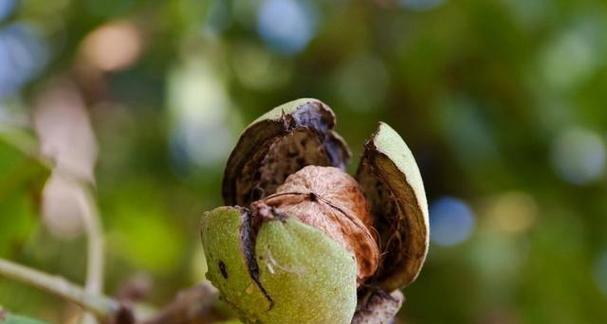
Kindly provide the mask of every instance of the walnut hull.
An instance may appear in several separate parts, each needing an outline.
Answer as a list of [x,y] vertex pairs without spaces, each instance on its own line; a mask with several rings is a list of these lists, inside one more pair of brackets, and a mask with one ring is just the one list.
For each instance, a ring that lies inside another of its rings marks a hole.
[[256,120],[245,129],[228,160],[224,175],[222,193],[226,205],[235,205],[243,214],[239,237],[242,256],[247,266],[250,278],[264,294],[267,300],[271,300],[259,278],[259,262],[256,252],[256,239],[265,222],[273,221],[296,220],[321,232],[353,256],[356,274],[355,282],[358,298],[357,314],[372,314],[376,305],[393,305],[387,308],[396,312],[401,305],[391,299],[397,289],[404,288],[417,278],[427,255],[429,232],[427,203],[421,175],[411,152],[400,136],[387,124],[381,123],[366,144],[355,177],[348,176],[344,171],[351,154],[347,144],[335,131],[335,115],[327,105],[315,99],[299,99],[273,109]]

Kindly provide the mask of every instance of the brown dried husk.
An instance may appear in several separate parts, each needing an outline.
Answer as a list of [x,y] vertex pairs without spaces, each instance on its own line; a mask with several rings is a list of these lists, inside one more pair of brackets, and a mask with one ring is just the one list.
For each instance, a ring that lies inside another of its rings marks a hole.
[[416,279],[423,265],[427,254],[429,242],[429,234],[428,211],[425,191],[420,173],[412,153],[400,136],[391,127],[384,123],[380,123],[379,127],[365,146],[365,150],[358,169],[357,178],[368,200],[374,220],[375,228],[379,232],[382,259],[378,270],[371,282],[389,292],[407,286]]
[[335,117],[331,109],[323,103],[315,99],[298,99],[275,108],[262,116],[248,126],[241,135],[228,160],[224,175],[222,194],[226,205],[235,205],[246,206],[255,201],[273,194],[278,186],[284,182],[289,175],[308,165],[331,166],[344,169],[350,155],[349,150],[341,137],[333,130],[335,126]]

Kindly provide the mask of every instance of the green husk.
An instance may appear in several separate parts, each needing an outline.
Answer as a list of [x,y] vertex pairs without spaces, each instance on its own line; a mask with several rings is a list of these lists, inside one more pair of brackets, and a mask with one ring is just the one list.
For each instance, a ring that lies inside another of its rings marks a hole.
[[276,219],[264,221],[261,225],[257,234],[254,250],[259,272],[259,284],[254,281],[247,263],[243,243],[240,236],[244,209],[232,207],[221,207],[204,214],[202,224],[202,239],[208,266],[207,278],[220,290],[222,297],[238,311],[244,321],[252,323],[350,323],[356,307],[356,268],[354,256],[337,243],[318,230],[290,217],[280,220]]

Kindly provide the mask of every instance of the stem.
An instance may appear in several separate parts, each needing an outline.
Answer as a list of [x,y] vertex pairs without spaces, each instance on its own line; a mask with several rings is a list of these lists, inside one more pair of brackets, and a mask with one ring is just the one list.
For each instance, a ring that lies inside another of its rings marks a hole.
[[86,291],[82,288],[60,277],[54,276],[0,258],[0,276],[26,284],[40,289],[63,298],[76,304],[91,312],[101,319],[109,319],[121,309],[119,303],[110,298],[100,295],[92,294]]
[[205,282],[193,287],[180,291],[172,302],[165,306],[156,314],[152,317],[141,321],[140,324],[186,323],[217,323],[222,322],[228,319],[225,315],[215,309],[214,306],[218,298],[218,291],[209,282]]
[[[104,241],[100,222],[95,200],[90,190],[88,185],[84,184],[81,187],[83,193],[82,200],[83,220],[87,235],[87,271],[85,289],[86,292],[93,295],[98,295],[102,293],[103,283],[104,253]],[[86,324],[90,323],[92,324],[96,323],[95,319],[89,314],[85,314],[82,322]]]
[[[89,293],[97,294],[101,292],[103,286],[104,248],[104,244],[96,208],[92,204],[88,204],[89,211],[84,213],[84,220],[88,238],[87,267],[87,276],[85,288]],[[88,197],[89,193],[85,193]]]

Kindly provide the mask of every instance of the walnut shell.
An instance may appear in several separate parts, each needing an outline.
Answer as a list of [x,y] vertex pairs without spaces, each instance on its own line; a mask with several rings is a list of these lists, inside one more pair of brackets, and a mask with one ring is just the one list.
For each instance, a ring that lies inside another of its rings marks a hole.
[[357,262],[357,280],[359,285],[374,274],[378,266],[379,258],[379,250],[373,230],[373,221],[369,213],[366,200],[356,180],[340,169],[332,167],[307,166],[288,177],[283,185],[278,187],[276,193],[252,204],[257,208],[261,205],[265,205],[275,208],[277,212],[300,219],[304,223],[319,229],[353,253]]
[[[272,301],[259,276],[260,270],[257,238],[266,223],[278,220],[296,220],[317,230],[328,239],[336,243],[355,260],[355,282],[339,287],[331,286],[326,293],[342,296],[352,289],[350,284],[359,290],[351,298],[358,299],[358,308],[354,321],[362,322],[384,321],[399,310],[402,300],[395,290],[405,287],[415,280],[423,265],[428,249],[429,233],[427,201],[421,175],[411,152],[400,136],[388,124],[382,123],[366,144],[355,179],[349,176],[343,171],[351,154],[345,142],[334,130],[336,117],[329,107],[316,99],[299,99],[275,108],[254,121],[242,134],[228,160],[224,176],[222,192],[225,203],[244,207],[223,207],[238,209],[243,215],[238,234],[226,234],[239,238],[240,254],[230,248],[220,251],[222,244],[204,244],[205,253],[211,262],[215,254],[230,255],[243,260],[249,276],[247,280],[252,281],[271,306]],[[240,297],[245,305],[236,305],[237,309],[250,306],[248,300],[230,287],[215,283],[222,268],[217,268],[213,275],[208,276],[224,295],[230,295],[232,304],[237,304]],[[319,257],[311,246],[301,247],[286,244],[283,248],[307,251],[310,258]],[[213,236],[218,227],[206,227],[207,235]],[[324,267],[332,260],[313,260]],[[295,286],[307,287],[305,283],[291,282]],[[277,248],[280,242],[271,241]],[[214,269],[210,263],[209,273]],[[295,304],[301,301],[288,301]]]

